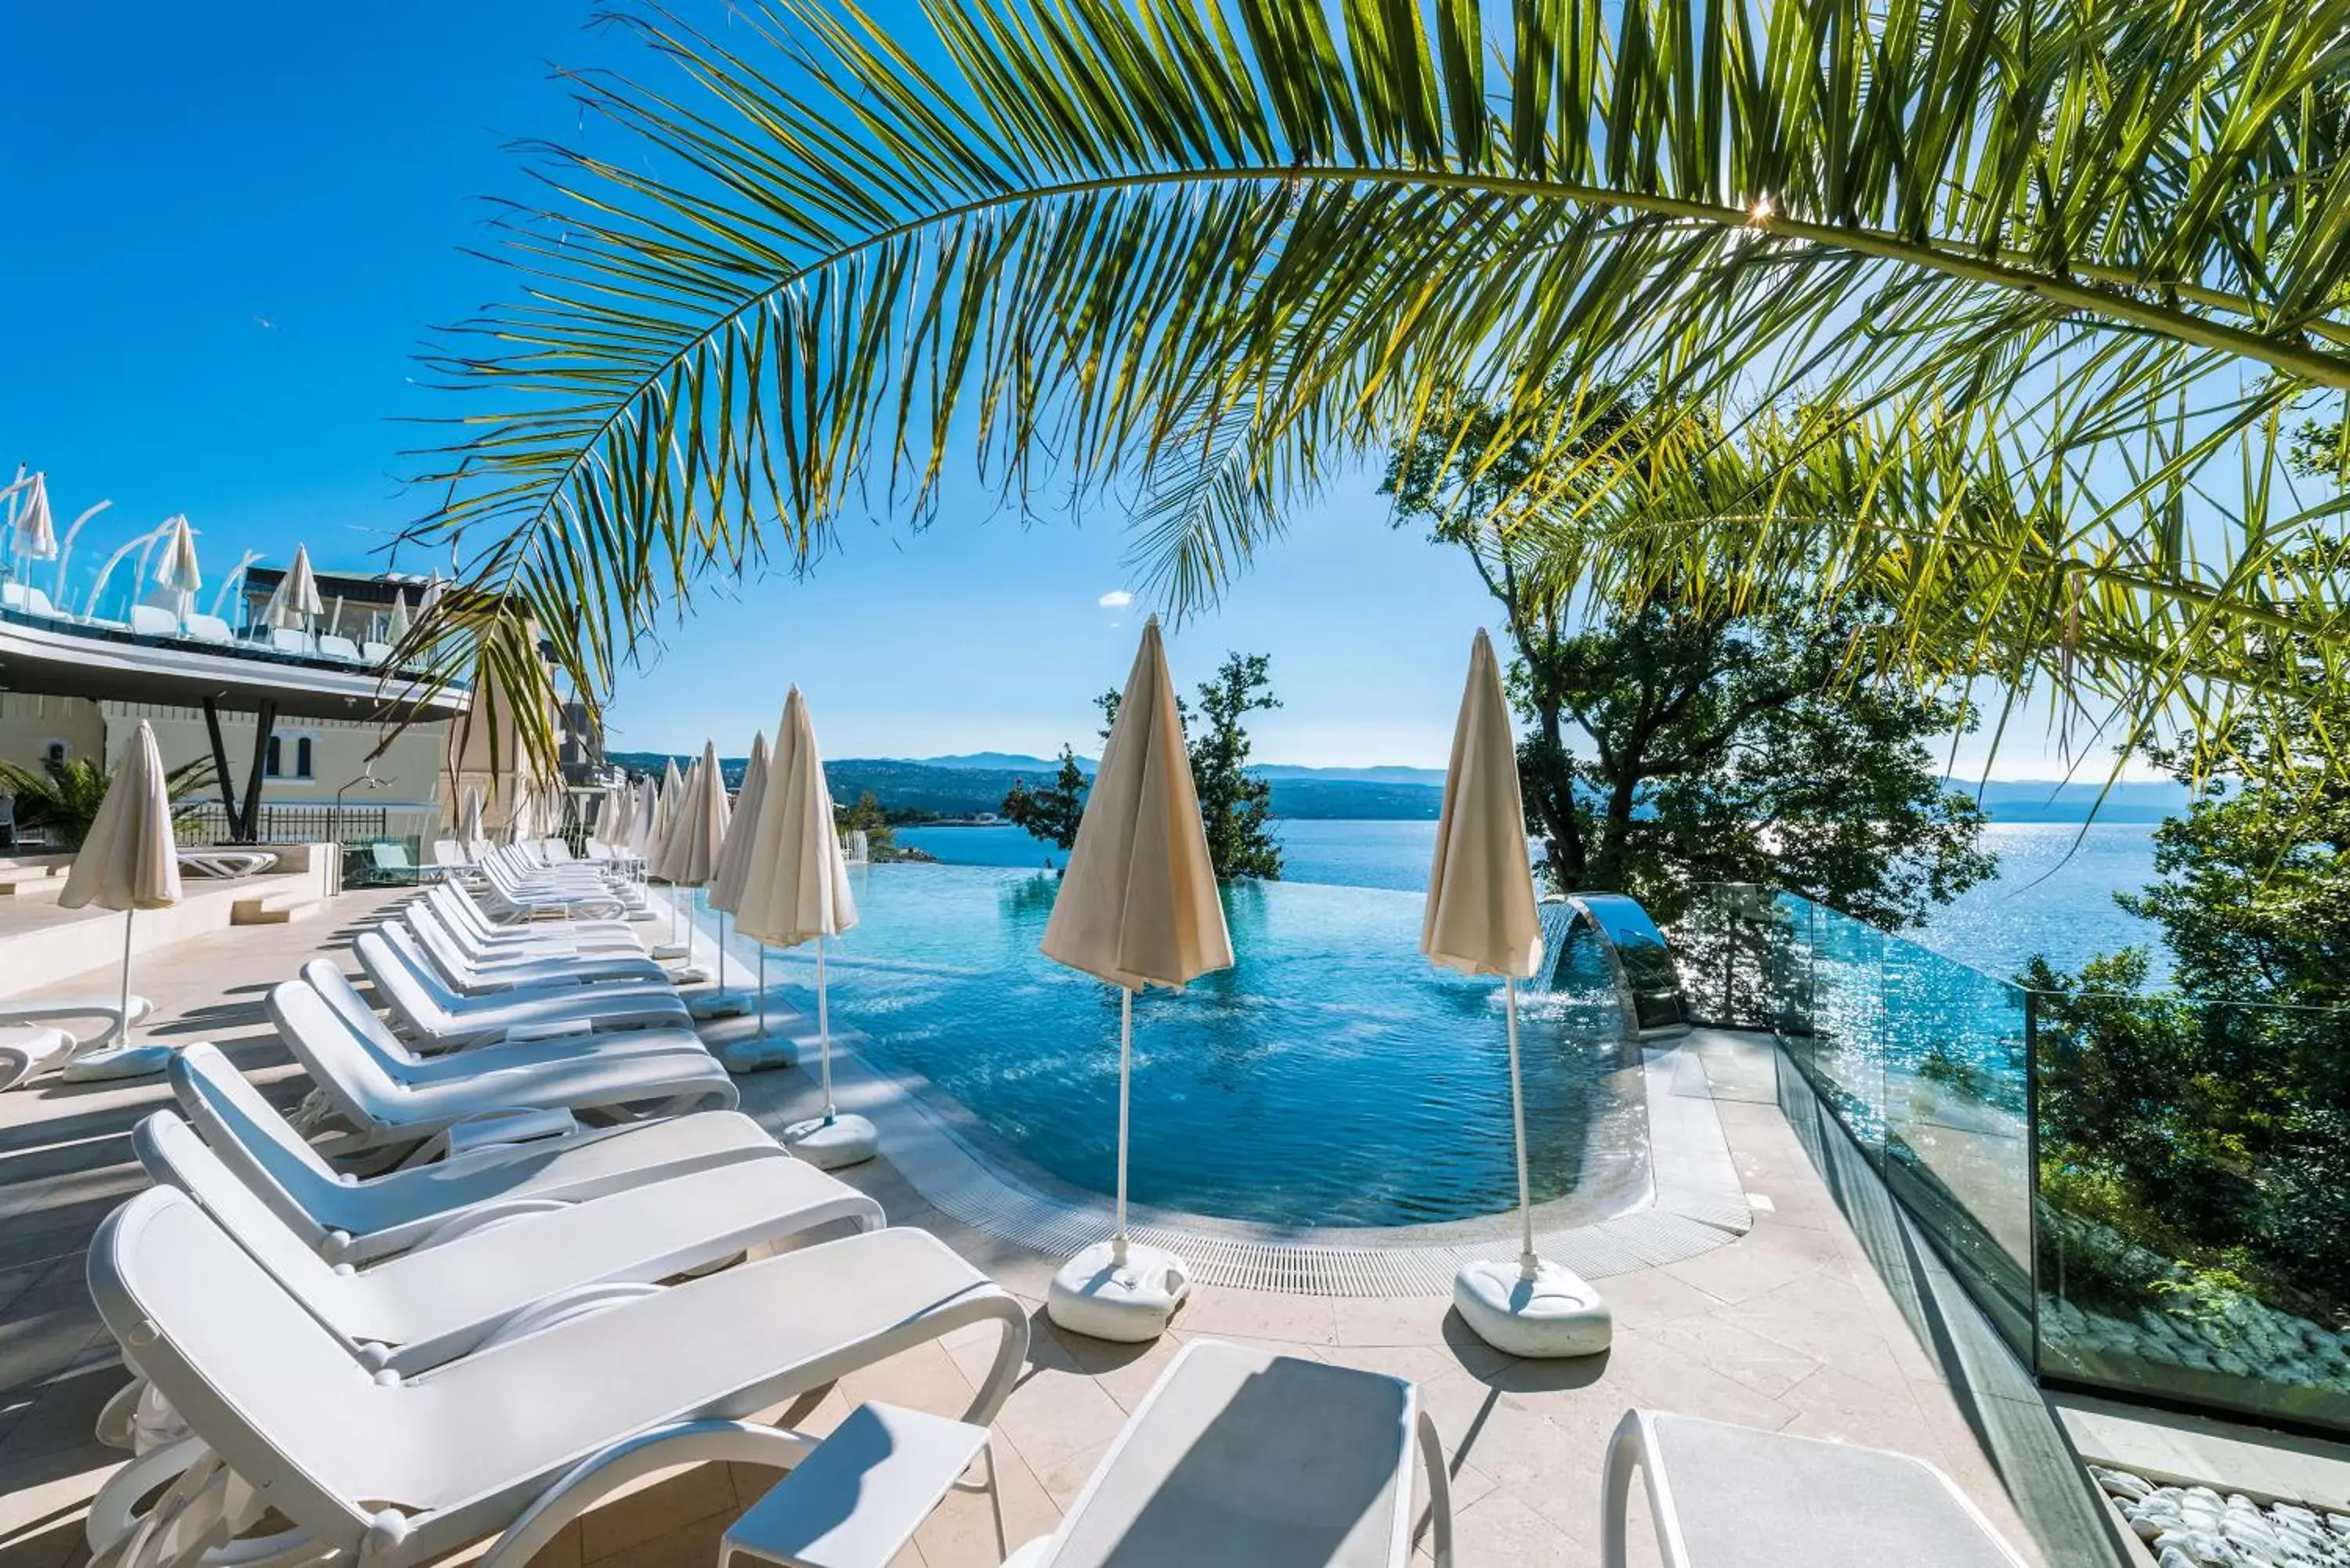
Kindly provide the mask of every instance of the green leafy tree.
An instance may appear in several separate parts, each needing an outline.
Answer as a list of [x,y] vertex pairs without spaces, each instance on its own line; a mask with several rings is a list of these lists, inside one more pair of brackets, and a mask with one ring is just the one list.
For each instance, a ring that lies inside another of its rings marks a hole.
[[1528,817],[1542,840],[1544,877],[1563,892],[1594,888],[1630,892],[1664,921],[1678,919],[1697,883],[1752,880],[1802,892],[1883,925],[1906,925],[1992,873],[1994,861],[1979,847],[1983,817],[1971,800],[1943,784],[1930,744],[1972,722],[1969,709],[1896,677],[1863,680],[1854,664],[1889,627],[1886,607],[1856,597],[1826,607],[1765,604],[1740,614],[1664,584],[1637,606],[1575,598],[1579,575],[1555,532],[1513,503],[1544,466],[1569,471],[1546,489],[1559,494],[1610,467],[1645,462],[1657,427],[1711,427],[1711,412],[1666,408],[1639,386],[1610,396],[1587,443],[1562,456],[1514,441],[1490,464],[1473,455],[1507,437],[1510,423],[1488,403],[1456,399],[1448,419],[1395,447],[1381,490],[1394,497],[1398,522],[1426,521],[1434,541],[1466,556],[1499,608],[1514,651],[1509,684],[1526,732],[1518,753]]
[[1074,846],[1089,784],[1070,746],[1065,743],[1060,755],[1060,766],[1052,784],[1032,792],[1024,780],[1015,780],[998,810],[1002,817],[1036,838],[1065,850]]
[[[66,848],[78,848],[97,818],[112,777],[103,760],[85,757],[46,761],[38,770],[0,761],[0,793],[13,797],[19,826],[52,831]],[[214,771],[209,760],[199,760],[169,771],[165,779],[166,794],[172,804],[175,820],[198,803],[190,797],[213,788]]]
[[838,826],[842,831],[863,831],[867,836],[868,857],[875,860],[889,860],[894,851],[894,830],[887,811],[874,792],[865,789],[852,805],[837,808]]
[[[1211,860],[1219,880],[1247,877],[1280,879],[1283,865],[1280,846],[1271,825],[1271,783],[1247,770],[1252,746],[1245,722],[1249,714],[1282,706],[1271,689],[1268,655],[1229,652],[1213,677],[1198,687],[1200,711],[1206,722],[1194,732],[1192,706],[1177,697],[1178,716],[1183,727]],[[1104,716],[1103,739],[1115,724],[1122,694],[1112,689],[1096,700]]]
[[[2337,771],[2256,726],[2241,725],[2189,747],[2151,748],[2153,759],[2200,790],[2189,810],[2155,830],[2156,883],[2118,901],[2159,927],[2179,995],[2142,995],[2149,965],[2140,950],[2097,958],[2071,976],[2035,960],[2022,980],[2043,990],[2042,1181],[2052,1202],[2176,1262],[2172,1277],[2096,1280],[2126,1308],[2136,1292],[2169,1292],[2205,1278],[2232,1279],[2286,1309],[2333,1324],[2350,1313],[2350,786]],[[2316,661],[2294,704],[2307,733],[2340,735],[2350,722],[2350,691],[2319,678]]]

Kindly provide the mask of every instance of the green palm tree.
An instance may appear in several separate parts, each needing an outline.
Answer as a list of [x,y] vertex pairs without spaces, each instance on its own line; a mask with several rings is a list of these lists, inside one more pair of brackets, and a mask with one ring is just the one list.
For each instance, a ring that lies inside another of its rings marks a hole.
[[[38,770],[0,760],[0,793],[12,797],[19,826],[53,831],[64,849],[78,849],[95,822],[112,778],[102,758],[47,759]],[[189,797],[214,787],[215,773],[210,761],[198,761],[170,771],[165,776],[165,789],[176,813],[193,803]]]
[[[775,0],[705,36],[662,10],[623,18],[660,59],[640,80],[581,77],[581,99],[619,133],[542,151],[547,201],[507,225],[522,296],[462,328],[439,364],[474,402],[434,478],[450,499],[415,535],[467,550],[473,594],[451,596],[430,632],[469,631],[484,679],[520,690],[543,681],[536,635],[590,699],[698,584],[815,559],[844,511],[873,502],[925,517],[949,464],[975,465],[1010,503],[1103,493],[1136,506],[1139,565],[1179,610],[1212,597],[1301,497],[1421,429],[1461,387],[1508,412],[1470,464],[1534,446],[1538,479],[1496,504],[1559,528],[1596,592],[1671,570],[1738,596],[1796,577],[1824,592],[1889,590],[1909,618],[1917,659],[2121,700],[2134,727],[2252,699],[2350,651],[2336,486],[2303,500],[2280,458],[2303,408],[2350,389],[2350,1],[1927,0],[929,0],[927,37],[835,0]],[[1642,462],[1612,461],[1590,389],[1643,378],[1667,406],[1744,411],[1648,435]],[[1753,467],[1737,493],[1687,480],[1724,442],[1802,461]]]

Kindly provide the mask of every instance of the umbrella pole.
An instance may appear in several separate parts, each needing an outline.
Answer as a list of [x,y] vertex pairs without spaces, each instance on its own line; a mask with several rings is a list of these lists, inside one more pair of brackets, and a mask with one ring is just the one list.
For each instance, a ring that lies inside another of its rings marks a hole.
[[816,981],[822,1081],[824,1100],[823,1122],[827,1126],[835,1125],[837,1116],[833,1096],[829,1055],[828,1015],[825,963],[824,935],[820,930],[816,937]]
[[1121,1012],[1118,1158],[1116,1205],[1116,1229],[1113,1240],[1113,1266],[1123,1270],[1128,1261],[1127,1208],[1132,989],[1120,987]]
[[1527,1163],[1525,1127],[1521,1084],[1515,978],[1505,976],[1505,1007],[1517,1178],[1522,1223],[1522,1250],[1520,1263],[1522,1279],[1532,1281],[1536,1277],[1540,1263],[1534,1249]]
[[766,959],[766,949],[763,940],[758,944],[757,1014],[758,1018],[757,1035],[763,1039],[767,1033],[765,966]]
[[130,1017],[129,1008],[132,945],[132,926],[136,909],[125,909],[125,933],[120,989],[120,1033],[118,1042],[119,1046],[127,1047],[130,1043]]

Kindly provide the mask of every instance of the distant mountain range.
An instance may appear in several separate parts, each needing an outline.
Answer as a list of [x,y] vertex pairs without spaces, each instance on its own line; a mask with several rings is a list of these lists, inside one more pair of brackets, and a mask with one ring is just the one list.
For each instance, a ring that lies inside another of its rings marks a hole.
[[[1037,785],[1049,783],[1060,767],[1057,759],[1008,753],[985,752],[920,759],[855,758],[827,763],[827,782],[836,800],[851,801],[868,790],[892,813],[967,818],[994,813],[1016,780]],[[1344,769],[1267,763],[1257,770],[1272,782],[1274,815],[1295,819],[1434,820],[1440,814],[1443,771],[1399,765]],[[2094,807],[2098,822],[2150,823],[2184,811],[2190,796],[2183,786],[2171,783],[2126,783],[2113,786],[2099,805],[2101,784],[2047,781],[1952,781],[1950,787],[1980,795],[1987,815],[2002,824],[2075,823],[2087,820]],[[658,771],[668,758],[660,753],[615,753],[610,761],[640,771]],[[743,759],[722,760],[730,785],[739,784]],[[1079,767],[1090,775],[1095,760],[1080,757]],[[692,758],[675,758],[682,770]]]

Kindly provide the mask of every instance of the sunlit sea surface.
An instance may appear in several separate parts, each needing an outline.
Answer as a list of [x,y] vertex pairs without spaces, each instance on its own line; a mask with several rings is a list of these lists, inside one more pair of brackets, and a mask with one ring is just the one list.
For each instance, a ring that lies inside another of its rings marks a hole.
[[[2152,827],[2145,824],[2075,825],[1994,825],[1986,830],[1984,846],[1999,857],[1999,876],[1932,915],[1923,930],[1908,934],[1944,954],[2005,977],[2035,952],[2068,971],[2091,956],[2135,944],[2152,949],[2155,983],[2163,981],[2168,966],[2154,928],[2116,906],[2112,894],[2137,889],[2153,879]],[[1437,825],[1427,821],[1284,820],[1278,825],[1289,880],[1418,892],[1425,888]],[[1011,827],[899,829],[899,837],[950,863],[1036,867],[1066,857]]]

